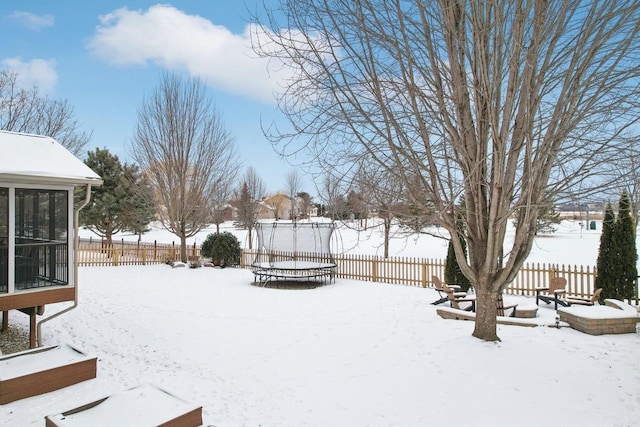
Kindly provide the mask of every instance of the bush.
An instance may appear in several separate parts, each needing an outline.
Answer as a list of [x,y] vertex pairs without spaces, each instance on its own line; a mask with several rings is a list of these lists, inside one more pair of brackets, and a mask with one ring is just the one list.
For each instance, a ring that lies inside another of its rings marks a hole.
[[240,242],[238,240],[234,235],[228,232],[223,232],[221,233],[213,233],[209,234],[203,243],[201,249],[201,256],[209,258],[214,262],[219,261],[221,266],[236,266],[240,264],[241,252]]

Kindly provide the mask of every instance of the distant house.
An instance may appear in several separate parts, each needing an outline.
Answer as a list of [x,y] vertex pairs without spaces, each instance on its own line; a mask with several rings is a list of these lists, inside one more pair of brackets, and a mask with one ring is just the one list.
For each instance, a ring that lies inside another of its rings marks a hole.
[[279,192],[273,195],[264,197],[260,200],[260,206],[258,215],[258,219],[264,220],[269,219],[283,220],[299,219],[318,216],[318,208],[307,201],[305,209],[305,201],[300,197],[296,197],[292,202],[292,198],[284,193]]
[[276,193],[276,194],[269,196],[263,198],[260,203],[260,207],[258,217],[258,219],[273,219],[278,220],[283,219],[287,220],[291,219],[292,211],[292,202],[290,197],[282,193]]
[[[30,315],[30,346],[34,348],[36,340],[36,315],[43,315],[47,304],[69,301],[77,301],[77,273],[74,267],[75,257],[74,237],[77,233],[77,212],[89,199],[91,187],[103,184],[101,178],[81,161],[50,137],[0,131],[0,244],[0,310],[3,314],[2,329],[8,328],[8,311],[16,309]],[[77,187],[83,187],[81,202],[74,208],[74,192]]]
[[260,207],[258,213],[258,219],[283,219],[287,220],[292,219],[299,219],[318,216],[318,208],[310,203],[310,199],[308,196],[306,201],[301,197],[296,197],[292,204],[290,197],[283,193],[278,193],[263,198],[260,202]]
[[235,221],[238,215],[237,212],[238,210],[236,206],[234,206],[234,201],[231,201],[218,209],[213,211],[212,220],[211,218],[212,223],[217,224],[229,221]]

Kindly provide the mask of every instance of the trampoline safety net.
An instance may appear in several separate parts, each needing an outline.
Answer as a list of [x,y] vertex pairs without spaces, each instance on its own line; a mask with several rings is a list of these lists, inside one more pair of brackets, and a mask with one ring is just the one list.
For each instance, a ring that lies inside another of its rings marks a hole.
[[328,223],[273,222],[275,223],[258,223],[255,228],[257,236],[258,249],[251,267],[256,281],[265,286],[270,280],[304,281],[331,280],[335,277],[336,264],[331,252],[331,238],[335,228],[334,224]]

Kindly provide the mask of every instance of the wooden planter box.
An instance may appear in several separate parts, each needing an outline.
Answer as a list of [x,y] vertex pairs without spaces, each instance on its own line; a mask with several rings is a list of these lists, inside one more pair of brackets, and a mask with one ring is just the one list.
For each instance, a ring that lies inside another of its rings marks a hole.
[[67,345],[58,345],[33,349],[0,357],[0,404],[5,404],[17,400],[57,390],[96,377],[97,363],[97,358],[88,356],[76,349]]
[[126,391],[112,395],[65,412],[45,417],[46,427],[69,427],[90,426],[94,427],[109,426],[135,426],[194,427],[202,425],[202,408],[188,403],[152,385],[143,385]]

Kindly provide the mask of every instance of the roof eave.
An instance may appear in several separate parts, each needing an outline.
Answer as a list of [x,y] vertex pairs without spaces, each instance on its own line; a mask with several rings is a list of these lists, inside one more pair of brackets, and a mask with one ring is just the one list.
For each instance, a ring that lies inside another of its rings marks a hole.
[[57,184],[62,185],[83,185],[90,184],[93,186],[101,186],[104,180],[90,177],[62,177],[40,176],[29,175],[0,173],[0,181],[20,184],[18,183],[33,184],[46,184],[53,185]]

